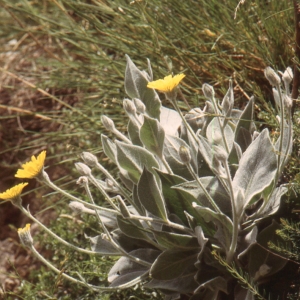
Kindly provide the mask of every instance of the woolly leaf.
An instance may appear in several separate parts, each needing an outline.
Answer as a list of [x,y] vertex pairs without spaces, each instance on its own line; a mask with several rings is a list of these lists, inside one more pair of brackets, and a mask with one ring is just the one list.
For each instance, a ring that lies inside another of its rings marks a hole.
[[127,171],[131,179],[135,183],[137,183],[143,171],[144,166],[149,170],[152,171],[153,166],[154,167],[158,168],[159,166],[156,160],[152,154],[147,150],[138,146],[130,145],[122,142],[116,141],[117,149],[117,159],[120,166]]
[[274,179],[277,167],[277,162],[274,149],[269,137],[269,133],[267,129],[264,129],[244,153],[239,163],[239,166],[235,174],[232,185],[236,196],[238,191],[241,190],[244,195],[244,200],[239,200],[235,201],[236,205],[236,209],[238,213],[242,213],[242,212],[256,195],[264,191],[264,189],[268,188]]
[[99,236],[91,237],[86,237],[90,240],[91,244],[91,247],[92,251],[96,252],[102,255],[121,255],[121,252],[114,247],[108,240],[104,239],[103,239],[101,235],[97,235]]
[[167,250],[160,254],[153,264],[150,270],[150,274],[153,279],[162,280],[170,280],[175,279],[179,277],[189,268],[194,265],[197,258],[197,251],[186,251],[175,249]]
[[140,130],[140,138],[145,147],[152,153],[156,155],[160,158],[162,157],[164,143],[165,133],[162,127],[157,120],[149,117],[145,115],[144,118],[144,122]]
[[138,98],[144,103],[146,107],[146,111],[148,115],[159,120],[161,103],[157,94],[154,89],[147,88],[147,85],[150,79],[146,74],[138,69],[129,57],[126,54],[127,63],[125,73],[125,90],[129,97],[134,98]]
[[169,249],[174,248],[188,249],[199,248],[199,245],[197,239],[189,235],[162,231],[156,231],[155,230],[154,235],[158,243],[162,246]]
[[101,139],[103,150],[106,156],[112,160],[116,165],[117,163],[117,158],[116,160],[117,155],[117,151],[115,143],[114,143],[106,136],[102,134],[101,137]]
[[167,214],[163,196],[154,175],[145,168],[144,169],[137,186],[139,200],[146,210],[156,217],[160,218],[167,221]]

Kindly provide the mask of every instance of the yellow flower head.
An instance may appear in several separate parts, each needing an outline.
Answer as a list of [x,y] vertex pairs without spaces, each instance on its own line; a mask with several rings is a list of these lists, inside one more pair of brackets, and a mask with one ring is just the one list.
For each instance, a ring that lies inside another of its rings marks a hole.
[[18,234],[21,241],[23,245],[28,247],[30,248],[33,244],[33,240],[30,231],[30,225],[29,223],[23,228],[19,228],[18,230]]
[[16,173],[15,177],[22,178],[33,178],[40,174],[43,168],[45,159],[46,157],[46,152],[44,149],[37,157],[33,156],[31,157],[31,161],[28,162],[22,165],[22,168],[24,169],[18,169],[17,173]]
[[163,78],[165,79],[160,79],[155,81],[149,82],[147,86],[148,88],[152,88],[162,92],[168,93],[166,92],[171,92],[178,86],[180,82],[185,76],[184,74],[178,74],[173,77],[170,75]]
[[30,224],[29,223],[27,224],[26,225],[24,228],[18,228],[18,233],[21,234],[28,232],[30,229]]
[[29,183],[21,183],[9,189],[2,193],[0,193],[0,199],[7,200],[11,200],[16,198],[21,194],[23,189]]

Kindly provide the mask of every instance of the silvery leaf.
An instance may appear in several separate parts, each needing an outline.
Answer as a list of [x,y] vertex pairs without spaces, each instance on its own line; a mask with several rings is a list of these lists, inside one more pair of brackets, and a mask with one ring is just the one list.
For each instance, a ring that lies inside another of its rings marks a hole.
[[167,135],[176,136],[178,137],[178,130],[181,125],[182,121],[182,120],[180,116],[177,111],[165,107],[161,107],[160,119],[160,123],[164,130]]
[[240,215],[254,197],[268,188],[274,179],[277,168],[277,161],[273,146],[269,137],[269,133],[267,129],[264,129],[244,153],[239,163],[239,166],[236,172],[232,184],[236,199],[240,190],[244,196],[244,200],[235,200],[236,212]]
[[127,63],[125,73],[125,90],[129,97],[134,98],[138,98],[144,103],[146,107],[146,111],[148,115],[159,120],[161,103],[159,98],[157,94],[154,89],[148,88],[147,87],[150,77],[138,69],[129,57],[130,56],[126,55]]
[[163,128],[157,120],[149,117],[145,115],[144,118],[144,122],[140,129],[140,139],[146,148],[148,150],[152,153],[156,155],[160,158],[162,158],[163,149],[164,145],[165,133]]
[[149,171],[152,171],[153,167],[158,168],[159,166],[154,156],[147,150],[141,147],[127,144],[122,142],[116,141],[117,149],[117,157],[118,163],[121,167],[127,171],[130,178],[134,183],[137,183],[143,171],[145,166]]

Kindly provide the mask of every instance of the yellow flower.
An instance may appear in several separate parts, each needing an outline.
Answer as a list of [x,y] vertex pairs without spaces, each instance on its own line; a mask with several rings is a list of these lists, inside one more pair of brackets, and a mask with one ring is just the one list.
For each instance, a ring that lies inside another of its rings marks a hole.
[[18,230],[18,234],[21,241],[23,245],[28,247],[30,248],[33,244],[33,240],[30,231],[30,225],[29,223],[23,228],[19,228]]
[[29,223],[27,224],[26,225],[24,228],[18,228],[18,233],[21,234],[22,234],[29,231],[30,229],[30,224]]
[[2,193],[0,193],[0,199],[7,200],[11,200],[17,198],[21,193],[23,189],[29,183],[21,183],[9,189]]
[[44,149],[37,157],[33,156],[31,157],[31,161],[28,162],[22,165],[22,168],[24,169],[18,169],[17,173],[16,173],[15,177],[22,178],[33,178],[37,176],[42,171],[44,164],[44,163],[46,156],[46,152]]
[[165,79],[160,79],[155,81],[149,82],[147,86],[148,88],[152,88],[157,90],[163,92],[167,93],[172,91],[178,86],[180,82],[185,76],[184,74],[178,74],[173,77],[170,75],[163,78]]

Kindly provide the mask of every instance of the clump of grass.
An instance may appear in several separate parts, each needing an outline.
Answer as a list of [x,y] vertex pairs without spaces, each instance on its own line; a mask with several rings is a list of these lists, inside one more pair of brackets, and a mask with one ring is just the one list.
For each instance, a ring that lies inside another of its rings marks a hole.
[[[44,0],[22,1],[0,0],[2,24],[0,34],[3,54],[9,52],[15,57],[8,60],[6,54],[1,59],[7,63],[0,70],[2,78],[2,93],[6,100],[0,107],[6,115],[1,117],[1,123],[15,127],[13,138],[5,137],[5,146],[0,152],[3,158],[1,164],[7,171],[16,169],[20,161],[46,146],[54,166],[63,162],[64,169],[83,150],[101,154],[100,134],[102,130],[100,115],[104,113],[111,116],[119,128],[125,125],[120,111],[121,101],[125,96],[123,81],[125,62],[124,55],[128,53],[137,65],[146,67],[146,57],[152,61],[156,79],[172,72],[184,72],[187,76],[182,89],[192,107],[204,101],[201,91],[202,83],[207,82],[214,85],[221,95],[227,89],[228,79],[233,78],[236,97],[242,107],[252,93],[256,96],[256,109],[261,121],[258,126],[272,126],[276,129],[270,89],[263,76],[263,70],[269,64],[280,70],[292,64],[293,52],[293,23],[292,2],[277,0],[268,2],[258,1],[246,1],[239,11],[235,20],[233,18],[237,0],[219,1],[169,1],[165,0],[139,1],[101,1],[71,0],[51,1]],[[44,290],[47,296],[68,299],[72,293],[95,299],[95,295],[83,289],[69,288],[64,283],[63,289],[68,294],[64,297],[58,285],[50,285],[47,272],[44,268],[39,274],[44,280],[37,281],[37,275],[33,274],[34,286],[24,284],[21,294],[27,299],[38,297],[39,291]],[[69,226],[69,238],[75,238],[74,228],[63,219],[52,224],[54,231],[64,235],[65,226]],[[73,267],[82,270],[91,264],[91,258],[71,259],[79,265]],[[52,177],[59,178],[66,174],[53,168]],[[58,214],[66,214],[65,208],[55,205]],[[110,262],[103,260],[98,265],[106,267]],[[73,258],[73,254],[66,249],[66,257]],[[15,38],[15,44],[6,44]],[[54,245],[49,247],[57,254]],[[61,255],[56,261],[65,259]],[[52,242],[43,238],[46,244]],[[99,271],[94,271],[90,279]],[[67,176],[62,182],[70,180]],[[186,108],[182,102],[181,107]]]

